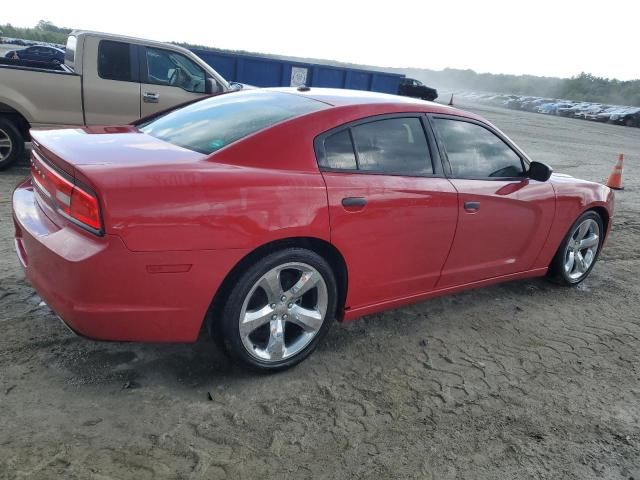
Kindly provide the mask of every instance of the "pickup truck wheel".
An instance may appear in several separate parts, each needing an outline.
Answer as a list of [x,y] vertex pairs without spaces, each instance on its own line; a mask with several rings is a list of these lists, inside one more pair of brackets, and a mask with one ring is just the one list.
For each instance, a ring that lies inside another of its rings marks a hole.
[[24,139],[13,123],[4,118],[0,118],[0,170],[7,168],[9,166],[22,156],[24,151]]

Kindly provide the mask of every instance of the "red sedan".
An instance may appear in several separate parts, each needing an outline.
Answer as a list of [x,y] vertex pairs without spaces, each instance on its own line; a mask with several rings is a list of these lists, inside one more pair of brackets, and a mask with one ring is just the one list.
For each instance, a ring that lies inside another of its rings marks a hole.
[[591,271],[612,224],[613,192],[603,185],[551,173],[549,166],[531,160],[499,130],[476,115],[428,102],[365,92],[300,88],[249,90],[208,98],[131,126],[33,131],[32,175],[16,188],[13,198],[16,250],[28,278],[45,302],[77,333],[94,339],[165,342],[195,342],[203,324],[232,357],[254,367],[273,370],[291,366],[309,356],[335,319],[347,320],[439,295],[508,280],[548,275],[567,285],[579,284]]

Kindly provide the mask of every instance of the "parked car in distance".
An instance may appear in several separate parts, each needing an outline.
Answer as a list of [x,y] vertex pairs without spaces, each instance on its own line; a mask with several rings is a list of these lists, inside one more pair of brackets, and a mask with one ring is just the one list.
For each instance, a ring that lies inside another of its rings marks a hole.
[[418,98],[430,101],[437,99],[438,95],[437,90],[427,86],[418,80],[411,78],[403,78],[400,82],[398,94],[404,96]]
[[640,108],[635,107],[631,107],[620,111],[615,112],[610,115],[609,121],[612,123],[623,125],[631,127],[640,127]]
[[611,115],[617,112],[622,110],[622,107],[618,106],[612,106],[607,108],[606,108],[599,112],[595,115],[595,118],[591,118],[594,120],[598,122],[608,122],[610,119]]
[[537,107],[537,112],[540,113],[554,115],[556,114],[558,103],[553,102],[549,102],[547,103],[543,103]]
[[25,141],[29,140],[29,128],[107,124],[123,124],[200,97],[231,90],[227,81],[205,62],[193,53],[176,45],[116,35],[85,31],[73,31],[68,38],[64,63],[48,69],[27,62],[18,65],[0,58],[0,142],[7,141],[8,149],[0,150],[0,169],[5,168],[22,156]]
[[599,115],[606,112],[611,112],[617,108],[610,105],[598,105],[588,109],[584,113],[584,119],[594,121],[599,121]]
[[590,119],[595,119],[596,115],[610,106],[598,104],[593,104],[588,107],[584,109],[578,111],[574,113],[575,118],[579,118],[587,120]]
[[556,111],[556,115],[561,116],[570,116],[572,112],[572,110],[576,105],[576,103],[571,102],[567,102],[565,103],[561,103],[557,105]]
[[595,264],[613,219],[613,192],[606,186],[552,173],[550,167],[532,160],[499,130],[479,116],[453,108],[385,94],[303,87],[296,89],[258,89],[218,95],[130,125],[33,132],[32,176],[19,185],[13,195],[16,251],[27,277],[45,302],[76,332],[94,339],[165,342],[195,342],[204,323],[213,336],[234,359],[255,368],[273,370],[289,367],[309,356],[335,319],[348,320],[443,294],[508,280],[550,275],[563,284],[576,285],[587,277]]
[[5,54],[5,58],[36,61],[40,62],[56,64],[60,64],[64,62],[64,50],[54,47],[39,45],[31,46],[24,49],[10,51]]

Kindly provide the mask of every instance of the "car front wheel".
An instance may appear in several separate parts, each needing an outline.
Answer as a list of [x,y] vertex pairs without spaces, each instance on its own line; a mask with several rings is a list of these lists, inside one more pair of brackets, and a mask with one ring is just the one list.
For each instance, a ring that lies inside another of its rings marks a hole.
[[604,226],[601,216],[592,210],[581,215],[573,225],[560,246],[552,262],[550,270],[551,276],[561,283],[569,286],[579,284],[589,275],[597,260],[604,236]]
[[320,255],[306,249],[288,248],[268,255],[260,260],[240,276],[239,280],[232,289],[222,311],[221,331],[225,349],[232,357],[253,368],[273,371],[288,368],[302,361],[314,350],[333,322],[336,313],[337,289],[335,277],[329,264]]

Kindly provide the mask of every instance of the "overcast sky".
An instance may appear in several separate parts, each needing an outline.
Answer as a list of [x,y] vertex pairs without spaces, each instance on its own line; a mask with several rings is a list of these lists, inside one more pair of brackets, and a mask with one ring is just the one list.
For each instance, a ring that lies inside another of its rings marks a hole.
[[121,1],[30,0],[20,8],[3,8],[0,23],[8,22],[16,26],[33,26],[42,18],[60,26],[97,30],[165,41],[182,41],[216,47],[306,57],[311,57],[382,66],[430,68],[470,68],[479,72],[526,74],[569,77],[583,71],[624,80],[640,78],[640,65],[637,46],[640,38],[640,2],[636,0],[583,1],[573,0],[483,0],[473,1],[451,0],[432,1],[396,0],[252,1],[248,0],[212,1]]

